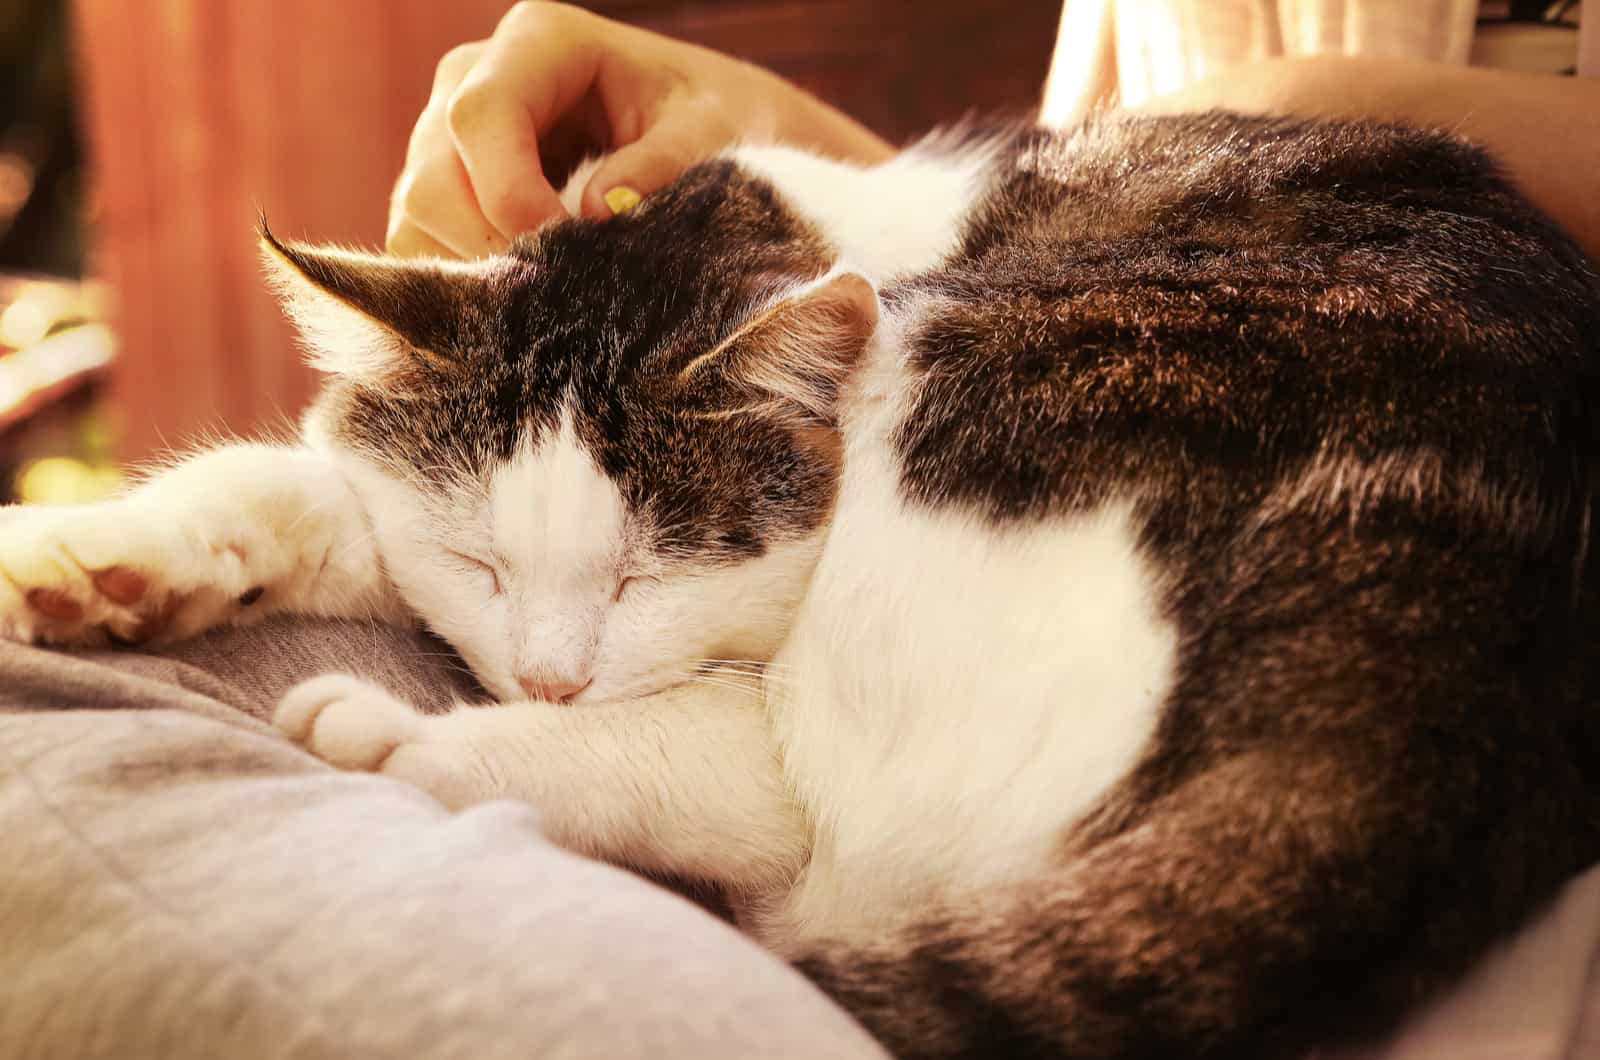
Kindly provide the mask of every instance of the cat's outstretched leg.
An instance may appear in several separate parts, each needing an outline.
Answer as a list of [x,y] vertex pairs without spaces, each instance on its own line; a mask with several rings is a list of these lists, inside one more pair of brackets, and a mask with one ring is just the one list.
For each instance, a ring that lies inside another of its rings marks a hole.
[[453,809],[502,796],[527,801],[539,811],[545,832],[561,846],[635,868],[733,885],[752,894],[785,887],[807,857],[809,830],[788,789],[756,681],[681,685],[636,701],[567,707],[537,702],[458,708],[445,715],[422,715],[375,684],[337,673],[304,682],[284,696],[274,720],[278,728],[318,756],[342,768],[383,773],[418,785]]
[[213,626],[286,610],[327,615],[394,617],[400,613],[383,573],[366,516],[355,495],[323,458],[308,449],[256,444],[234,444],[206,451],[156,475],[124,496],[88,505],[14,508],[0,511],[0,638],[68,645],[181,639]]

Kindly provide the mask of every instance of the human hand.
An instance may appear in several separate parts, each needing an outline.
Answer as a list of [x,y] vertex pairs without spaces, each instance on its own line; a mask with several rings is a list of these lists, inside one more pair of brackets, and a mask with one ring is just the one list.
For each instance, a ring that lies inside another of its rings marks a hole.
[[551,182],[587,154],[609,153],[582,191],[580,213],[607,218],[606,192],[621,186],[646,195],[736,140],[785,140],[841,158],[870,163],[889,157],[893,149],[863,127],[775,75],[719,53],[611,21],[566,4],[527,0],[512,7],[489,39],[456,47],[439,62],[430,99],[412,131],[405,164],[392,195],[387,240],[390,252],[471,258],[501,250],[518,234],[566,213]]

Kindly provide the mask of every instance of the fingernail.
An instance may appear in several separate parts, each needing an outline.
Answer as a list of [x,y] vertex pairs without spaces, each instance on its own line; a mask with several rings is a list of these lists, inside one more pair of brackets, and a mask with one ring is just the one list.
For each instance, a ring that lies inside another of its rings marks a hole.
[[603,199],[615,216],[626,213],[638,205],[641,200],[640,194],[633,189],[624,185],[618,185],[604,193]]

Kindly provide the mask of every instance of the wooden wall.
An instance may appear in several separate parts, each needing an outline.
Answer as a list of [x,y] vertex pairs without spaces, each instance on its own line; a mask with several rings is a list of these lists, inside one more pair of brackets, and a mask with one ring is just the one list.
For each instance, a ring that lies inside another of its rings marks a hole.
[[[207,431],[251,432],[295,417],[314,385],[257,273],[252,226],[259,207],[282,235],[372,245],[381,242],[387,192],[402,159],[410,125],[426,98],[434,63],[449,46],[486,35],[509,4],[499,0],[76,0],[76,37],[85,92],[82,109],[94,176],[95,269],[118,293],[117,324],[123,346],[111,393],[127,459],[138,460]],[[1025,108],[1036,104],[1059,13],[1059,0],[659,0],[610,0],[588,5],[604,13],[736,54],[775,69],[898,141],[975,108]]]

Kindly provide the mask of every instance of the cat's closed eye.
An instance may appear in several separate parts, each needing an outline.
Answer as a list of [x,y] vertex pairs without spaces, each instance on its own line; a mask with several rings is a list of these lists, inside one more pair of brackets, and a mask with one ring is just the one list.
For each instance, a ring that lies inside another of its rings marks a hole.
[[614,602],[619,602],[630,588],[637,583],[638,579],[634,576],[626,576],[621,578],[614,592],[613,599]]
[[462,552],[450,550],[451,554],[468,566],[480,569],[488,574],[492,581],[492,591],[494,595],[501,595],[502,587],[497,570],[491,563]]

